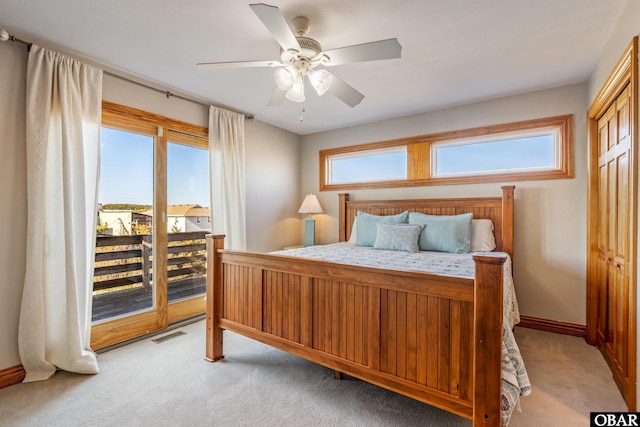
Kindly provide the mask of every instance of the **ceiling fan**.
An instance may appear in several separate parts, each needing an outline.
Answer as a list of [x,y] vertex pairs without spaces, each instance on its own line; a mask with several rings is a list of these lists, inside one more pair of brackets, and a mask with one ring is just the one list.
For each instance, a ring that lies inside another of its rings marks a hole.
[[319,96],[329,92],[351,107],[358,105],[363,99],[364,95],[336,76],[320,66],[332,66],[350,63],[399,58],[401,54],[401,46],[396,38],[343,47],[324,51],[316,40],[305,36],[310,29],[310,20],[302,15],[292,19],[292,31],[277,6],[262,4],[250,4],[249,6],[272,34],[281,47],[280,60],[198,63],[198,69],[209,70],[242,67],[275,67],[274,77],[276,89],[267,105],[272,106],[281,105],[285,98],[297,103],[305,101],[304,88],[305,76]]

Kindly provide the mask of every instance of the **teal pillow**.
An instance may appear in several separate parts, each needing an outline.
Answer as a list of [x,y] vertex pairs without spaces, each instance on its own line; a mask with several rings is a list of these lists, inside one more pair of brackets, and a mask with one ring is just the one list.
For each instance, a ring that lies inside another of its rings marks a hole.
[[413,252],[418,252],[419,248],[418,241],[420,234],[424,227],[423,225],[399,224],[392,224],[378,223],[376,239],[374,245],[374,249],[379,249],[400,251]]
[[356,238],[356,246],[364,246],[373,247],[375,242],[377,233],[377,223],[390,223],[394,224],[407,223],[409,212],[407,211],[396,215],[382,216],[370,214],[358,211],[357,216],[356,229],[357,227]]
[[420,224],[425,226],[419,237],[419,244],[420,250],[456,253],[468,253],[470,249],[471,223],[473,218],[473,213],[455,215],[428,215],[420,213],[411,212],[409,215],[409,224]]

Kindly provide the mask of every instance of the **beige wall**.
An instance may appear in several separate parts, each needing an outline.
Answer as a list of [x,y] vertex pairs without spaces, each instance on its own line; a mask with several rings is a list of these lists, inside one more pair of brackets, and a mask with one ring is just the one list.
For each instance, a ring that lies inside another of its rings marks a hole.
[[[357,144],[452,130],[566,114],[574,114],[575,174],[574,179],[516,182],[516,207],[514,277],[521,314],[577,324],[585,324],[586,293],[585,289],[586,265],[586,84],[579,84],[464,106],[311,135],[303,136],[302,161],[302,194],[319,191],[319,166],[318,153],[320,149]],[[416,198],[474,196],[500,196],[500,184],[476,184],[351,191],[355,198]],[[316,231],[319,244],[337,241],[337,192],[321,192],[318,197],[326,213],[316,216]]]
[[[26,50],[24,46],[14,43],[0,43],[0,134],[0,370],[20,364],[17,342],[18,323],[25,266],[26,234],[26,156],[24,147]],[[300,241],[299,229],[300,219],[297,213],[298,196],[300,192],[299,176],[300,136],[260,122],[246,120],[245,124],[248,249],[256,251],[276,250]],[[106,100],[207,127],[208,108],[173,97],[168,99],[162,94],[109,75],[104,75],[103,96]]]
[[[611,35],[588,83],[588,103],[591,104],[632,39],[640,34],[640,6],[640,2],[635,0],[629,0],[626,5],[617,24],[615,29]],[[635,331],[640,330],[640,316],[636,315],[637,326]],[[640,263],[640,239],[638,239],[638,244],[637,253],[639,256],[637,262]],[[636,361],[637,370],[640,374],[640,360],[638,357]],[[636,355],[640,354],[640,340],[638,340]],[[636,405],[640,407],[640,393],[638,393]],[[640,308],[640,292],[637,293],[638,301],[637,303]],[[638,274],[637,283],[640,283],[640,269],[638,269]],[[638,123],[640,123],[640,109],[638,109]],[[639,80],[636,84],[640,84]]]

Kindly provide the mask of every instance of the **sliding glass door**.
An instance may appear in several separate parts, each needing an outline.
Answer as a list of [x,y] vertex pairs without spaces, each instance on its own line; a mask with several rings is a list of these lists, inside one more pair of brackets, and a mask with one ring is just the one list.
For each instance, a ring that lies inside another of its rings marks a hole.
[[[206,278],[206,266],[204,236],[212,229],[209,205],[209,180],[206,129],[186,124],[113,104],[103,104],[103,125],[101,135],[101,158],[97,216],[91,346],[96,349],[165,328],[172,323],[204,312],[204,297]],[[171,127],[181,129],[174,132]],[[184,132],[185,126],[191,133]]]
[[147,135],[103,127],[101,131],[101,160],[96,232],[96,255],[95,259],[92,321],[97,322],[154,308],[154,286],[152,266],[153,240],[153,166],[155,138]]
[[208,152],[205,141],[174,132],[169,132],[169,142],[167,146],[167,250],[168,317],[170,322],[194,315],[205,310],[204,296],[206,289],[206,254],[205,235],[212,232],[211,224],[209,172]]

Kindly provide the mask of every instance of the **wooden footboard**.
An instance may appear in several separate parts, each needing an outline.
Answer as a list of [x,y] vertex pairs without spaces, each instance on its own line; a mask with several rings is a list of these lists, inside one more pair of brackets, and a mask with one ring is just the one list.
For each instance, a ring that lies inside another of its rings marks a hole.
[[500,420],[503,265],[507,255],[496,253],[475,255],[476,269],[475,280],[447,277],[415,272],[403,272],[344,265],[302,258],[223,250],[223,236],[207,236],[207,327],[206,360],[215,361],[223,357],[223,329],[236,332],[320,364],[473,420],[474,425],[499,426]]

